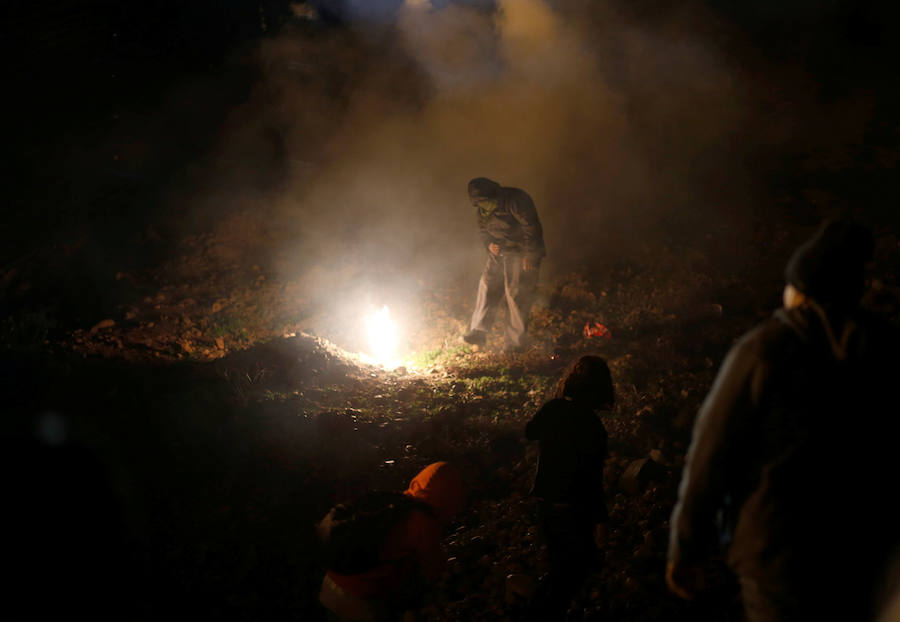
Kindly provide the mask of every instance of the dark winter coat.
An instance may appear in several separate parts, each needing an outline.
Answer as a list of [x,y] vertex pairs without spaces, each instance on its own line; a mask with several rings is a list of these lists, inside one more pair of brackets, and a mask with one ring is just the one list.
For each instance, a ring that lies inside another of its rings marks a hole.
[[494,210],[486,215],[477,209],[479,232],[483,243],[486,248],[493,243],[498,244],[504,253],[526,255],[534,259],[542,259],[545,254],[542,227],[534,204],[530,196],[521,189],[509,187],[501,187],[499,191],[498,204]]
[[594,411],[578,402],[563,398],[556,398],[544,404],[526,426],[526,438],[540,442],[540,456],[531,494],[549,503],[566,504],[583,509],[590,517],[593,523],[605,523],[607,519],[607,510],[603,488],[603,472],[608,440],[606,429]]
[[898,529],[897,513],[889,509],[897,490],[896,432],[898,416],[893,387],[898,381],[896,339],[891,331],[871,318],[860,317],[841,331],[832,331],[820,312],[805,307],[778,311],[775,316],[743,337],[730,351],[698,415],[676,505],[672,516],[669,559],[676,567],[696,564],[715,554],[726,538],[728,561],[740,578],[748,578],[789,595],[803,612],[813,605],[838,608],[844,601],[856,613],[863,612],[866,591],[876,583],[882,556]]

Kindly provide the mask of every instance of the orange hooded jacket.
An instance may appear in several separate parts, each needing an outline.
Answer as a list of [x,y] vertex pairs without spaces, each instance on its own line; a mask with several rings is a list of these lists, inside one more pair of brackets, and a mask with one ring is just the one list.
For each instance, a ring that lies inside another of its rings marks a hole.
[[364,599],[385,599],[401,590],[409,579],[417,572],[425,581],[434,582],[440,576],[446,561],[441,545],[441,532],[445,523],[462,508],[463,500],[462,479],[457,469],[447,462],[438,462],[430,465],[414,477],[404,494],[428,504],[434,512],[434,516],[415,509],[394,527],[385,540],[380,556],[382,560],[397,560],[386,563],[360,574],[346,575],[328,571],[327,576],[343,590]]

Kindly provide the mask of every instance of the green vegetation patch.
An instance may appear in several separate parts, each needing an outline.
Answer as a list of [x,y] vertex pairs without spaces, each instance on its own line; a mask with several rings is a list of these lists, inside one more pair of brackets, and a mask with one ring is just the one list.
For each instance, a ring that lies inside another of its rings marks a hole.
[[50,333],[56,326],[56,321],[49,313],[47,309],[38,309],[13,316],[9,316],[0,320],[0,342],[8,347],[29,348],[42,345]]
[[236,315],[224,315],[213,322],[209,330],[210,335],[215,338],[230,338],[237,341],[244,342],[249,341],[249,333],[247,329]]
[[459,362],[459,359],[472,353],[471,348],[467,345],[459,345],[451,347],[444,347],[417,353],[412,357],[412,362],[415,366],[420,367],[442,366],[447,364]]

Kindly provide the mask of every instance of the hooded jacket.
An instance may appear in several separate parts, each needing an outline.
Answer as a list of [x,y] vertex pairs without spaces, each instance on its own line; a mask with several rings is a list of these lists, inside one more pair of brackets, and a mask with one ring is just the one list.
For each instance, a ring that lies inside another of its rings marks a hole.
[[[739,576],[760,580],[800,601],[831,591],[863,610],[864,594],[875,582],[888,539],[895,536],[898,517],[883,500],[887,490],[897,490],[897,464],[892,447],[896,443],[897,415],[891,390],[897,381],[896,336],[886,325],[862,314],[837,323],[815,306],[778,310],[771,319],[741,338],[729,353],[698,415],[671,523],[669,561],[677,567],[696,564],[714,555],[727,544],[727,560]],[[834,596],[823,601],[837,607]]]
[[480,208],[476,208],[480,235],[482,242],[486,248],[493,243],[498,244],[504,253],[526,255],[534,259],[542,259],[545,255],[542,227],[535,206],[530,196],[523,190],[511,187],[499,187],[496,195],[497,207],[488,213],[483,213]]
[[443,525],[462,508],[463,500],[463,489],[461,477],[457,469],[445,461],[429,465],[414,477],[404,494],[427,504],[433,512],[413,510],[390,531],[381,549],[381,559],[386,562],[361,574],[345,575],[331,571],[327,572],[328,577],[343,590],[364,599],[388,599],[402,590],[412,581],[422,579],[429,583],[435,581],[444,569],[445,557],[441,545]]

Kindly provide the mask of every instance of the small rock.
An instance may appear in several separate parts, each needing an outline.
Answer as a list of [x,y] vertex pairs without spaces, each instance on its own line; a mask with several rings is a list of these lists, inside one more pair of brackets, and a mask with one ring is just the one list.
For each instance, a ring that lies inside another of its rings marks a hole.
[[633,555],[633,559],[640,561],[644,561],[650,559],[653,555],[653,549],[645,544],[641,544],[634,552]]
[[649,456],[651,460],[659,464],[664,465],[666,462],[662,452],[658,449],[654,449],[649,452]]
[[219,350],[223,350],[225,349],[224,338],[222,337],[217,337],[215,340],[216,345]]
[[95,325],[90,329],[90,334],[96,334],[100,330],[111,328],[115,326],[115,321],[111,319],[106,319],[101,321]]
[[649,482],[655,479],[658,479],[661,474],[662,467],[658,464],[648,458],[643,458],[630,463],[623,474],[620,479],[620,485],[623,490],[630,495],[634,496],[640,494]]
[[505,580],[505,599],[508,604],[512,604],[520,599],[525,601],[529,600],[535,591],[536,585],[534,578],[523,574],[509,574]]

